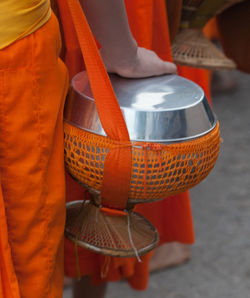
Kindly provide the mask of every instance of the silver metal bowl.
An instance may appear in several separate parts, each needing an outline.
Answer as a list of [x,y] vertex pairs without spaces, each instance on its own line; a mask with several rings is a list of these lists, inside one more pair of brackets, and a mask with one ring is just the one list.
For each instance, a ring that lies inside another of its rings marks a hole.
[[[139,141],[159,143],[166,143],[181,142],[197,138],[206,134],[214,128],[217,122],[216,118],[208,102],[202,89],[194,83],[186,79],[176,75],[168,75],[139,79],[125,79],[115,75],[110,75],[111,82],[118,100],[125,119],[130,137],[131,141]],[[98,115],[86,72],[80,72],[72,80],[72,86],[70,94],[66,104],[64,117],[67,122],[82,129],[102,136],[106,135],[103,129]]]

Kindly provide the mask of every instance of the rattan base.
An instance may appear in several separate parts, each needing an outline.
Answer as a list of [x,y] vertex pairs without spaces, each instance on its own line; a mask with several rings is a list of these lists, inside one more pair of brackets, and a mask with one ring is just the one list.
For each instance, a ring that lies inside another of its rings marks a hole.
[[[65,232],[66,237],[81,247],[100,254],[118,257],[135,257],[137,253],[141,255],[145,254],[155,248],[158,242],[158,233],[155,227],[151,223],[138,213],[131,211],[122,215],[112,215],[103,211],[98,207],[89,202],[77,201],[67,203],[67,212]],[[129,235],[129,230],[131,234],[131,238]]]
[[220,69],[235,69],[236,67],[235,63],[230,59],[225,56],[214,44],[205,37],[201,29],[194,29],[188,28],[180,31],[177,35],[174,41],[172,48],[173,59],[176,64],[189,66],[199,68],[204,68],[213,70]]

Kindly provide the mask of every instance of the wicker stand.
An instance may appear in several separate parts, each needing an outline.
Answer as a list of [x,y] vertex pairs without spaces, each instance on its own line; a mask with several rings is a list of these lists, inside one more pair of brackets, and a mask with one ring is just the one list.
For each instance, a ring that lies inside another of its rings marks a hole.
[[67,211],[65,235],[66,237],[80,246],[91,251],[105,255],[117,257],[137,257],[150,251],[156,247],[159,239],[157,230],[151,223],[138,213],[129,210],[120,214],[112,214],[103,210],[90,201],[75,201],[67,204]]
[[213,70],[218,69],[232,69],[237,68],[235,64],[232,60],[227,58],[214,44],[205,37],[201,29],[193,28],[195,29],[188,28],[180,31],[176,37],[174,43],[172,47],[173,58],[174,62],[180,65],[184,65],[193,67],[211,69]]

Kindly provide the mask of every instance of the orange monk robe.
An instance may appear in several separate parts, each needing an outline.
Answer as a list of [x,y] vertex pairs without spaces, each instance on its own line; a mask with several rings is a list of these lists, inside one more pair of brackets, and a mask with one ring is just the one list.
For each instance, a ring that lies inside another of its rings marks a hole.
[[[129,20],[132,31],[139,45],[155,50],[161,57],[167,60],[171,60],[171,55],[166,14],[164,0],[149,1],[139,0],[130,0],[126,2]],[[174,197],[168,198],[163,201],[155,203],[142,205],[136,208],[153,222],[159,230],[161,243],[176,241],[187,243],[192,243],[194,239],[191,212],[188,192]],[[90,275],[94,282],[117,280],[123,278],[127,278],[131,286],[137,289],[145,289],[147,285],[148,275],[148,266],[150,259],[150,253],[142,258],[144,263],[138,263],[135,258],[128,259],[120,258],[112,258],[111,261],[100,255],[81,249],[79,249],[80,269],[82,275]],[[72,76],[82,69],[82,65],[81,56],[76,36],[73,34],[74,30],[65,0],[60,0],[58,4],[62,21],[66,49],[65,54],[65,60],[69,68],[69,71]],[[68,276],[76,277],[76,266],[74,253],[72,244],[66,240],[65,243],[65,271]],[[84,190],[75,182],[71,178],[67,177],[67,200],[80,200],[84,198]],[[106,278],[101,279],[100,273],[109,261],[109,270]],[[200,71],[198,71],[197,77],[199,77]]]
[[63,277],[63,237],[65,217],[65,193],[63,147],[63,107],[68,85],[68,77],[66,67],[59,58],[61,43],[58,22],[53,14],[48,22],[39,29],[26,37],[17,41],[0,51],[0,171],[1,175],[0,208],[0,297],[9,298],[27,297],[26,298],[62,297]]
[[[172,61],[171,47],[170,43],[165,1],[151,0],[147,1],[139,0],[134,1],[126,0],[126,5],[130,27],[135,38],[139,46],[154,50],[161,58],[168,61]],[[157,202],[148,204],[137,205],[136,210],[145,216],[157,227],[160,237],[160,243],[177,241],[185,243],[192,243],[194,238],[193,233],[192,217],[191,212],[189,196],[188,192]]]
[[[154,50],[162,59],[171,61],[172,59],[167,20],[165,13],[166,9],[165,5],[165,1],[152,0],[146,2],[142,0],[133,1],[127,0],[126,2],[129,20],[134,35],[139,45]],[[170,197],[158,202],[149,204],[137,205],[136,210],[148,218],[158,229],[160,236],[160,243],[176,241],[187,243],[192,243],[193,237],[192,217],[191,212],[189,193],[186,192],[177,196]],[[202,87],[211,104],[210,85],[210,71],[183,66],[178,66],[178,74],[195,82]],[[153,14],[152,23],[148,22],[150,10]],[[135,11],[138,11],[137,15],[135,15]],[[144,38],[145,34],[148,38]]]
[[20,296],[19,288],[12,259],[11,253],[11,249],[9,245],[7,220],[5,210],[4,199],[2,194],[2,190],[0,187],[0,211],[1,209],[0,224],[1,229],[0,238],[0,297],[3,298],[7,297],[14,298],[19,298]]
[[[168,61],[172,61],[171,49],[167,19],[165,1],[151,0],[146,1],[140,0],[133,1],[127,0],[126,5],[130,26],[134,36],[139,46],[154,50],[161,58]],[[192,243],[193,239],[193,230],[189,194],[187,192],[177,196],[171,197],[161,201],[149,204],[137,205],[136,210],[148,218],[158,229],[160,236],[160,243],[176,241],[187,243]],[[210,100],[210,72],[205,70],[182,66],[178,68],[178,74],[195,82],[203,88],[209,100]]]

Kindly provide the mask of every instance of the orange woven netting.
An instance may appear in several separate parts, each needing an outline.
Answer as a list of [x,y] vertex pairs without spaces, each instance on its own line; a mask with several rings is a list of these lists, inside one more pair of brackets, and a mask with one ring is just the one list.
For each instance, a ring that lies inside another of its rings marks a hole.
[[[205,135],[194,140],[185,142],[166,145],[152,143],[132,142],[132,163],[129,197],[130,201],[137,203],[144,201],[149,202],[182,192],[192,187],[197,184],[206,177],[214,166],[218,156],[220,140],[219,129],[219,124],[217,123],[216,127],[211,131]],[[103,176],[104,161],[109,151],[118,147],[122,147],[131,146],[130,143],[117,142],[108,138],[84,131],[65,122],[64,126],[65,140],[65,156],[66,166],[70,174],[81,184],[97,191],[101,191]]]

